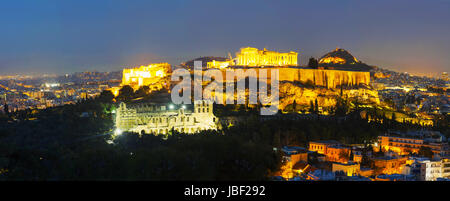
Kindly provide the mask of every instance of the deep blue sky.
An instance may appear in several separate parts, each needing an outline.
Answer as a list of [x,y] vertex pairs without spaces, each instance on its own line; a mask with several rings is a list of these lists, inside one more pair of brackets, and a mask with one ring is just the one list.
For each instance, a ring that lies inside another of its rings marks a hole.
[[177,0],[146,1],[128,0],[2,0],[0,4],[0,74],[25,73],[67,73],[91,70],[106,71],[117,70],[131,66],[164,61],[175,64],[200,56],[226,56],[227,52],[235,53],[240,47],[250,46],[280,51],[294,50],[300,53],[300,64],[305,64],[308,57],[312,56],[319,57],[338,46],[348,50],[359,59],[369,64],[401,71],[428,73],[431,75],[450,70],[450,0],[379,0],[375,1],[319,0],[300,1],[274,0],[270,1],[222,0],[187,1]]

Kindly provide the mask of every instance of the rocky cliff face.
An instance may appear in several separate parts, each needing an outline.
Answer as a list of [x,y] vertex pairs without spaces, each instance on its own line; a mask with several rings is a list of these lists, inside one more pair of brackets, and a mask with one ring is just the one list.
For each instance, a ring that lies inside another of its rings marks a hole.
[[[295,101],[297,105],[309,106],[311,101],[317,100],[319,107],[328,107],[335,106],[338,98],[341,96],[346,99],[350,100],[357,100],[362,103],[375,104],[379,104],[378,93],[369,87],[370,81],[370,72],[335,70],[311,69],[288,67],[280,67],[278,68],[260,68],[240,69],[245,71],[252,70],[257,71],[253,74],[243,75],[243,73],[237,73],[239,77],[235,78],[226,76],[226,69],[222,69],[223,81],[229,83],[233,83],[233,81],[238,81],[248,76],[252,77],[258,80],[260,69],[267,69],[268,75],[268,83],[271,79],[270,70],[278,70],[279,74],[279,92],[280,100],[279,109],[283,109]],[[226,89],[218,86],[216,82],[211,83],[203,83],[209,86],[205,90],[206,98],[229,100],[237,100],[237,97],[249,97],[248,89],[245,93],[230,95],[223,93],[221,89]],[[220,91],[211,90],[215,88]],[[255,93],[250,93],[254,95]]]
[[320,86],[328,88],[335,88],[341,85],[355,86],[363,84],[368,86],[370,83],[370,73],[368,72],[353,71],[333,70],[312,69],[290,68],[279,68],[279,78],[280,82],[283,81],[310,83],[315,86]]
[[227,77],[227,71],[235,72],[238,80],[245,78],[247,76],[258,79],[261,72],[261,70],[266,70],[268,79],[272,78],[271,71],[278,71],[279,75],[278,79],[281,82],[285,81],[294,82],[310,83],[310,85],[326,87],[327,88],[335,88],[341,85],[347,86],[370,85],[370,72],[355,71],[337,70],[311,69],[306,68],[290,67],[269,67],[265,68],[249,68],[233,69],[231,68],[221,69],[222,75],[223,80],[232,82],[234,79],[234,77]]
[[[330,89],[323,87],[311,87],[302,85],[302,84],[290,82],[281,82],[279,85],[279,109],[283,110],[284,109],[295,101],[297,105],[302,106],[309,107],[311,101],[315,103],[315,99],[320,107],[331,107],[336,105],[337,101],[340,96],[350,101],[355,100],[364,104],[379,104],[379,100],[377,91],[366,87],[351,87],[347,88],[339,89],[334,88]],[[237,97],[249,97],[249,90],[239,94],[235,92],[233,95],[229,96],[225,93],[218,91],[213,92],[210,87],[213,86],[217,86],[216,83],[210,83],[208,88],[206,88],[204,92],[205,98],[209,98],[217,100],[219,98],[223,98],[224,104],[227,98],[231,102],[237,101]],[[251,93],[256,99],[258,93]],[[265,100],[270,103],[270,96]]]
[[[331,89],[315,87],[314,88],[306,87],[296,84],[288,82],[280,83],[280,104],[279,108],[282,109],[291,104],[295,101],[297,105],[309,106],[311,101],[317,100],[319,106],[324,107],[328,107],[335,106],[338,98],[341,94],[341,89]],[[342,89],[342,97],[346,97],[350,100],[357,100],[362,103],[375,104],[379,104],[379,100],[377,91],[368,88],[364,88],[356,88]]]

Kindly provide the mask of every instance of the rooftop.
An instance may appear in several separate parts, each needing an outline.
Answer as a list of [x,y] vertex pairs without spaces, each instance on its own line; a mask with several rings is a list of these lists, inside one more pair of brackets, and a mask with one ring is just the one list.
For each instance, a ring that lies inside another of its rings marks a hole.
[[310,143],[327,144],[341,144],[340,142],[333,140],[321,140],[319,141],[311,141]]

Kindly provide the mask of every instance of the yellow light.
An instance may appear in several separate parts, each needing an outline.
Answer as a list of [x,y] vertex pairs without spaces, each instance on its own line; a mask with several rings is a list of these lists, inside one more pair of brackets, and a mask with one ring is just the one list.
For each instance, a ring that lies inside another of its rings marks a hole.
[[342,58],[338,57],[327,57],[322,59],[321,58],[320,63],[326,63],[341,64],[345,64],[346,62],[346,60]]
[[160,80],[170,74],[171,70],[170,64],[166,63],[156,63],[145,66],[141,66],[136,68],[128,69],[123,69],[123,77],[121,85],[130,85],[133,89],[137,90],[140,86],[156,86],[156,88],[161,88],[162,82]]
[[256,48],[246,47],[241,49],[236,55],[237,57],[237,65],[244,66],[285,66],[292,65],[297,66],[297,61],[298,53],[295,52],[281,53],[273,51],[269,51],[265,49],[263,50],[259,50]]
[[156,73],[156,76],[163,77],[164,77],[164,72],[162,70],[158,70]]

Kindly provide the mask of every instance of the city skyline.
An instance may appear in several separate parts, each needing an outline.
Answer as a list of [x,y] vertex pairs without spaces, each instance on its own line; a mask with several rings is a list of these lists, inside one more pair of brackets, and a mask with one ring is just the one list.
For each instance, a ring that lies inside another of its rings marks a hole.
[[42,1],[38,2],[7,2],[2,6],[0,14],[4,31],[0,33],[0,68],[3,74],[24,74],[37,73],[60,74],[87,71],[117,71],[127,67],[159,62],[167,62],[173,65],[202,56],[226,56],[228,52],[234,53],[241,47],[248,46],[273,49],[279,51],[295,51],[299,53],[299,65],[305,65],[310,56],[318,58],[336,47],[345,48],[365,63],[401,72],[431,76],[436,76],[449,69],[450,59],[446,57],[450,49],[450,41],[447,36],[450,32],[450,25],[444,20],[450,17],[448,10],[450,2],[441,0],[428,2],[414,1],[388,1],[372,2],[344,1],[336,2],[330,1],[312,2],[282,1],[257,4],[253,1],[240,2],[236,1],[217,2],[197,1],[157,2],[152,3],[137,1],[125,3],[117,1],[73,2]]

